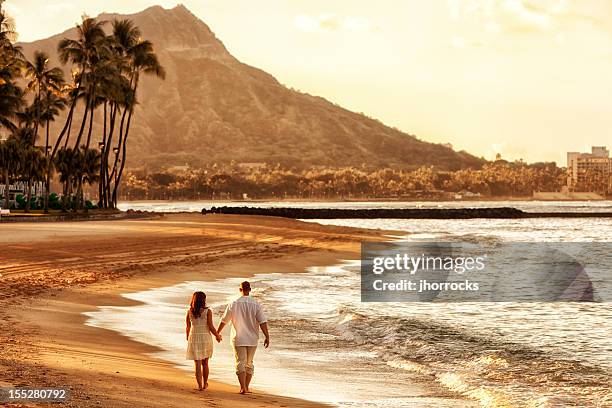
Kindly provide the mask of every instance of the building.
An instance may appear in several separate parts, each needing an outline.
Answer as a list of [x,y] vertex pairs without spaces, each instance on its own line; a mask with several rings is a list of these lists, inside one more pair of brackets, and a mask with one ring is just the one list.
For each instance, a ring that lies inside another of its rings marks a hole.
[[608,193],[612,192],[612,161],[609,150],[603,146],[593,146],[591,153],[567,152],[567,186],[570,191],[590,191],[602,193]]
[[[18,195],[26,196],[27,188],[27,182],[19,181],[9,185],[9,203],[12,205],[17,205],[16,201]],[[43,196],[45,189],[43,182],[36,182],[32,184],[31,189],[31,193],[32,197]],[[0,184],[0,207],[3,207],[4,203],[5,193],[6,184]]]
[[263,169],[268,165],[264,162],[246,162],[242,163],[239,163],[238,165],[240,169],[250,171],[257,170],[261,170]]

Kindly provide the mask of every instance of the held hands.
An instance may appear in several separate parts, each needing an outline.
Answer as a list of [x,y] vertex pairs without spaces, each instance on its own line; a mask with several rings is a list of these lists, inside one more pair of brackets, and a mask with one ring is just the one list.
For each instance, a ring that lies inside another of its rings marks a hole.
[[220,335],[219,333],[215,335],[215,337],[218,343],[219,343],[223,340],[222,339],[221,333]]

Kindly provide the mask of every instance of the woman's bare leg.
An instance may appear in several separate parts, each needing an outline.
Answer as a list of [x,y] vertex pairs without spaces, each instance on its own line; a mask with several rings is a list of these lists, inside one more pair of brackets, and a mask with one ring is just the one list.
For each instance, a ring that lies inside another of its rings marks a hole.
[[209,359],[207,358],[203,360],[202,359],[203,373],[203,387],[204,389],[208,388],[209,367],[209,363],[208,365]]
[[202,380],[202,361],[200,360],[194,360],[195,366],[195,373],[196,379],[198,386],[198,390],[202,390],[203,389]]

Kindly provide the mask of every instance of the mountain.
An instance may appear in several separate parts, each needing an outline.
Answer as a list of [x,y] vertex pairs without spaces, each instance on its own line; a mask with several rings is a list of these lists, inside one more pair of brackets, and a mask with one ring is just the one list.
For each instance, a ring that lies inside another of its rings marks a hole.
[[[279,163],[300,167],[313,165],[395,167],[408,168],[423,165],[432,165],[450,169],[480,166],[484,161],[464,152],[456,152],[444,145],[428,143],[365,116],[342,108],[320,97],[294,91],[280,84],[272,75],[243,63],[234,58],[206,24],[191,13],[186,7],[180,5],[172,9],[155,6],[133,15],[102,14],[98,19],[129,18],[142,30],[143,37],[153,42],[160,60],[167,72],[166,81],[145,77],[140,86],[138,97],[140,101],[130,135],[128,167],[146,166],[150,168],[189,164],[196,167],[205,163],[222,162],[256,162]],[[48,39],[22,44],[26,57],[30,58],[35,50],[43,50],[52,55],[51,64],[60,65],[56,53],[57,42],[66,37],[75,38],[75,30],[71,29]],[[94,132],[101,133],[101,121],[98,116]],[[52,129],[57,130],[63,122],[60,118]]]

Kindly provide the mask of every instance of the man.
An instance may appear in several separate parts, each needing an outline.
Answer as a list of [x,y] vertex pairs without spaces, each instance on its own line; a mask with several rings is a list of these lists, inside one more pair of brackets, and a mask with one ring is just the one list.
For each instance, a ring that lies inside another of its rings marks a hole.
[[249,296],[251,289],[249,281],[245,281],[240,284],[241,297],[232,302],[227,306],[217,330],[219,334],[228,322],[232,322],[231,343],[234,349],[236,364],[236,372],[240,385],[240,394],[250,393],[249,387],[254,371],[253,359],[258,343],[260,327],[265,336],[264,347],[268,348],[270,342],[267,321],[261,306],[256,300]]

